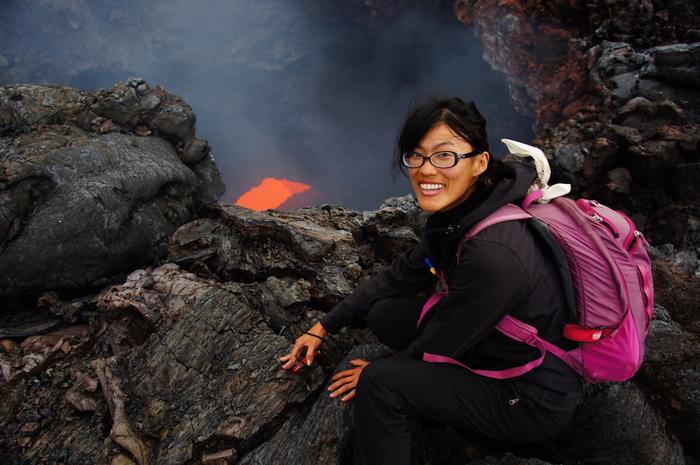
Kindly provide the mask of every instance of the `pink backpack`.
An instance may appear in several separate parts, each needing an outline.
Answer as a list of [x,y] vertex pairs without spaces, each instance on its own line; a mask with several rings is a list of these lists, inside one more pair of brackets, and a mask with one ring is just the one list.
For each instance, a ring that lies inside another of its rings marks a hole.
[[[534,219],[544,223],[565,257],[573,287],[578,324],[567,324],[563,330],[564,337],[581,343],[574,349],[566,351],[539,337],[535,328],[509,315],[503,318],[495,328],[504,334],[540,350],[540,357],[525,365],[501,371],[474,370],[456,360],[440,355],[425,353],[423,359],[429,362],[453,363],[485,376],[502,379],[519,376],[540,365],[546,353],[550,352],[568,364],[588,382],[611,381],[623,381],[632,377],[640,367],[644,353],[644,341],[649,329],[653,306],[653,292],[651,266],[646,250],[647,242],[627,216],[592,200],[580,199],[576,201],[561,197],[541,205],[531,203],[542,195],[541,191],[535,191],[527,197],[521,208],[511,204],[504,206],[474,226],[466,235],[467,240],[493,224],[511,220]],[[418,322],[446,294],[447,290],[432,296],[424,306]]]

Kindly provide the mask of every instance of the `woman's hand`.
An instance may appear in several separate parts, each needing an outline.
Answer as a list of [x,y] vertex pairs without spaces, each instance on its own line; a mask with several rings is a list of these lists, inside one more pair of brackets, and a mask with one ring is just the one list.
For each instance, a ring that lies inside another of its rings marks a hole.
[[306,332],[311,334],[303,334],[296,339],[291,353],[280,358],[279,360],[285,364],[281,365],[283,369],[289,369],[293,367],[299,359],[305,348],[305,359],[307,367],[311,365],[318,350],[323,341],[322,339],[327,333],[325,329],[320,323],[317,323]]
[[343,401],[347,401],[355,397],[355,389],[362,371],[370,362],[360,359],[354,359],[349,362],[356,367],[354,368],[340,372],[333,376],[332,380],[336,381],[327,388],[331,392],[330,397],[334,398],[346,392],[351,391],[340,399]]

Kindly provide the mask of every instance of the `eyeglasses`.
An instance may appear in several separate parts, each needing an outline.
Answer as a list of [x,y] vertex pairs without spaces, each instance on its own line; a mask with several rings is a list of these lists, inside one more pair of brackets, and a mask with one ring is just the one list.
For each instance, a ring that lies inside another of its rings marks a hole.
[[474,157],[484,152],[478,150],[467,153],[461,154],[450,151],[442,151],[433,153],[429,157],[416,152],[406,152],[402,154],[402,164],[409,168],[418,168],[424,165],[426,158],[435,168],[450,168],[456,165],[460,159]]

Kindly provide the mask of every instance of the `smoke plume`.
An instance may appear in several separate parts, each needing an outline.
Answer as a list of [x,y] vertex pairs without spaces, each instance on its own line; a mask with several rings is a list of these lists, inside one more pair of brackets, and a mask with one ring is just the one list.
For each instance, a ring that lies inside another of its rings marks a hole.
[[216,0],[193,2],[182,0],[105,0],[98,2],[83,0],[9,0],[3,8],[0,26],[5,39],[0,44],[0,84],[51,82],[95,90],[135,75],[183,96],[198,116],[198,136],[208,139],[228,188],[223,201],[232,202],[266,178],[282,178],[312,186],[321,201],[358,209],[375,209],[386,197],[411,193],[410,184],[401,176],[391,175],[391,158],[397,127],[414,100],[431,95],[456,95],[475,101],[487,118],[493,151],[502,151],[498,138],[507,137],[529,142],[531,120],[515,113],[503,78],[492,71],[481,57],[481,46],[470,30],[457,21],[447,2],[409,2],[407,6],[390,9],[391,15],[351,13],[354,1]]

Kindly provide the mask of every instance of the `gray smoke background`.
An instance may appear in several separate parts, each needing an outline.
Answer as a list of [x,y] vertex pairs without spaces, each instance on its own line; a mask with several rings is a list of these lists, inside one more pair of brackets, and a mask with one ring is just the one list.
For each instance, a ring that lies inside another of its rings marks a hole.
[[530,143],[532,119],[515,113],[503,77],[493,72],[481,57],[481,45],[451,11],[451,1],[410,1],[384,15],[368,9],[367,2],[344,0],[211,0],[196,2],[181,0],[5,0],[0,11],[0,84],[49,82],[96,90],[135,75],[183,96],[198,116],[197,135],[208,140],[228,188],[222,201],[232,202],[265,177],[285,178],[311,185],[314,193],[308,196],[308,203],[330,203],[361,210],[376,208],[386,197],[411,193],[410,183],[391,169],[393,146],[400,121],[415,100],[435,95],[457,95],[475,101],[489,122],[490,145],[497,156],[505,150],[499,141],[503,136]]

